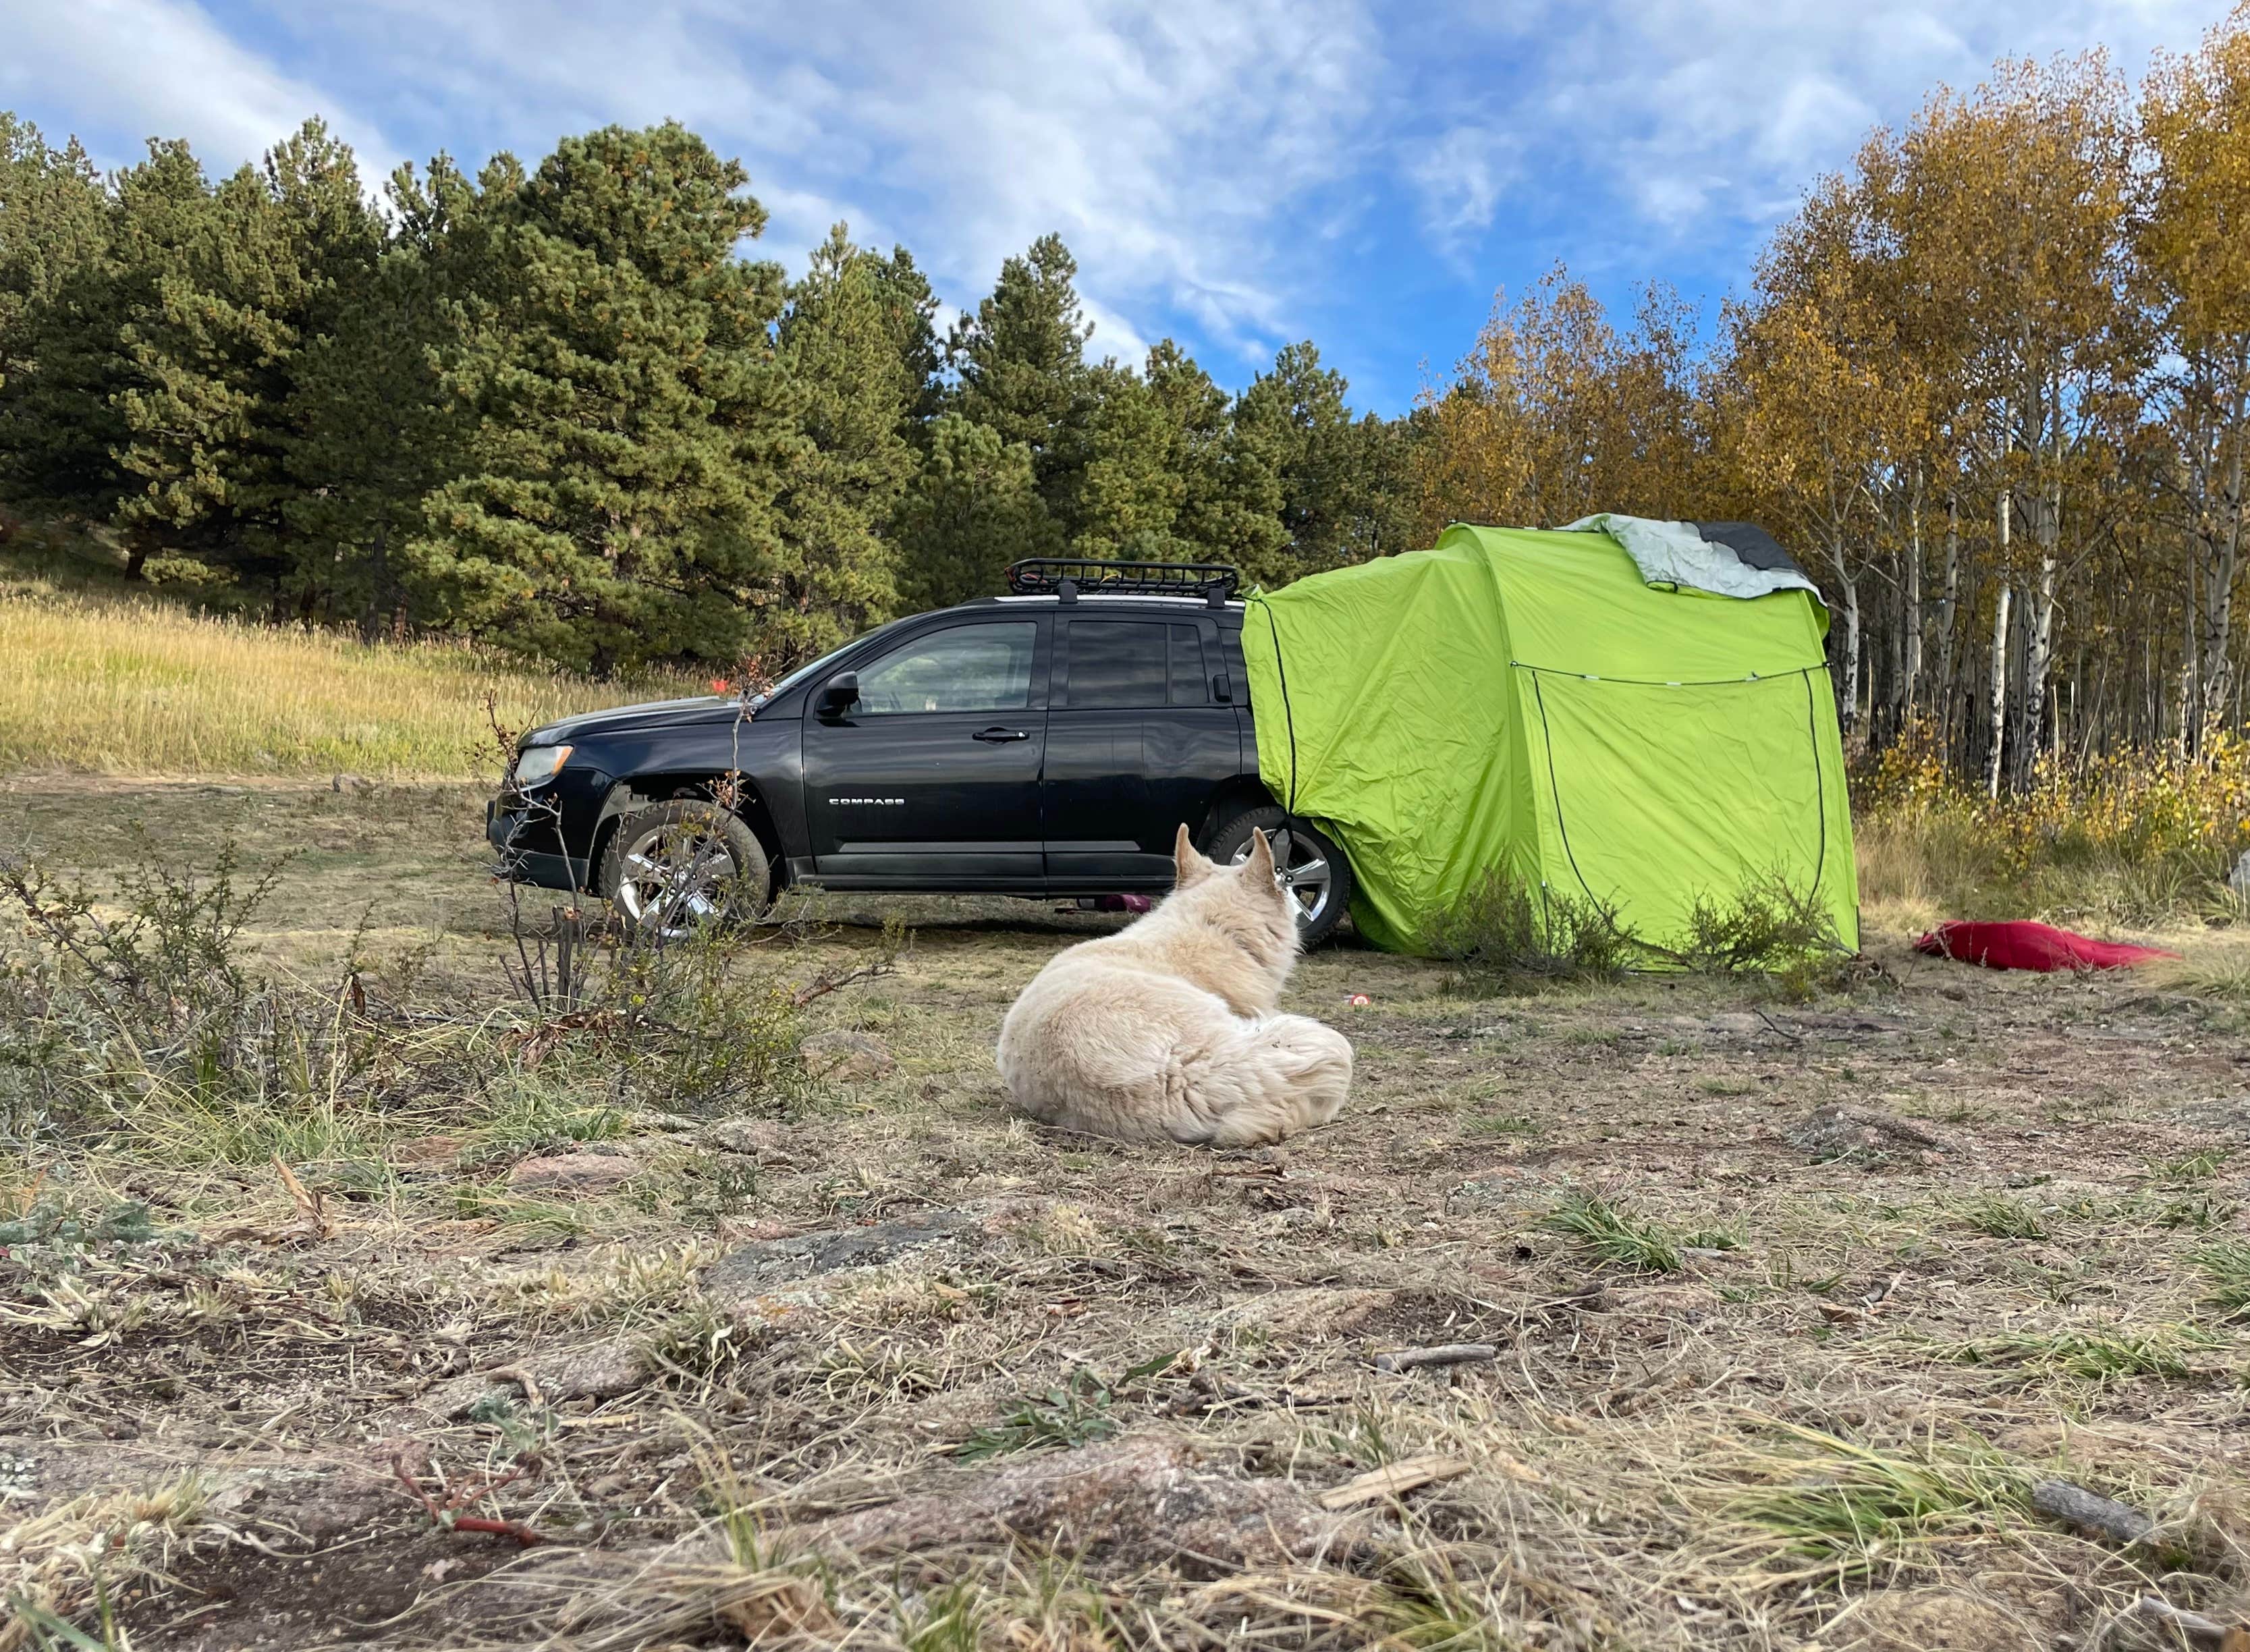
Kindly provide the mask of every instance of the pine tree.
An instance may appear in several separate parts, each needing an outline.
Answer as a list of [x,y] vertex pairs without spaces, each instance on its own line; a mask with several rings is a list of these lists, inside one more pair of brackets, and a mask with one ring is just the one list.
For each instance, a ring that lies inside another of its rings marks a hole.
[[997,433],[1003,446],[1022,446],[1031,455],[1037,487],[1051,515],[1069,524],[1086,458],[1081,436],[1092,405],[1083,349],[1094,329],[1084,319],[1074,286],[1077,266],[1058,235],[1039,237],[1025,255],[1006,259],[993,293],[953,329],[947,353],[959,377],[950,409]]
[[778,331],[780,358],[808,446],[780,495],[783,556],[759,646],[772,669],[824,652],[895,612],[899,598],[894,550],[883,537],[921,458],[908,438],[915,406],[927,396],[935,361],[924,294],[916,294],[897,263],[854,246],[840,223],[811,257],[804,277],[792,286]]
[[204,200],[199,210],[120,238],[128,261],[147,270],[151,284],[131,308],[120,334],[133,371],[114,401],[125,429],[118,461],[140,484],[119,500],[114,520],[142,544],[160,540],[169,552],[160,570],[246,579],[282,602],[293,585],[286,531],[286,413],[299,346],[332,319],[338,294],[376,254],[381,226],[363,200],[351,150],[315,120],[268,154],[262,169],[244,167]]
[[443,587],[457,625],[520,650],[605,674],[658,660],[731,662],[740,658],[768,617],[756,612],[787,562],[776,495],[804,452],[769,331],[783,310],[783,280],[776,266],[737,258],[735,243],[763,228],[764,211],[742,191],[748,176],[675,122],[636,132],[615,127],[564,142],[514,193],[487,288],[471,308],[469,336],[445,383],[478,411],[464,473],[433,492],[412,553]]
[[292,583],[324,619],[353,620],[367,637],[397,632],[412,620],[442,625],[446,617],[405,553],[428,493],[457,473],[468,432],[461,404],[445,391],[442,371],[463,345],[464,303],[478,261],[470,249],[490,232],[481,220],[493,204],[442,154],[431,162],[425,180],[403,166],[387,185],[393,230],[378,257],[345,270],[326,326],[300,353],[286,414],[287,493],[282,508],[295,543]]
[[897,528],[902,592],[914,607],[939,607],[974,596],[997,593],[1007,563],[1023,557],[1054,554],[1061,548],[1060,536],[1038,493],[1032,454],[1026,444],[1004,442],[997,430],[949,411],[932,422],[930,455],[901,505]]
[[1180,497],[1173,524],[1173,536],[1183,558],[1265,568],[1286,536],[1280,519],[1281,489],[1279,473],[1238,425],[1231,399],[1197,363],[1167,339],[1151,349],[1145,374],[1150,394],[1166,410],[1167,467],[1179,480]]
[[1081,425],[1083,461],[1073,466],[1076,482],[1066,512],[1077,530],[1071,548],[1080,556],[1148,560],[1181,560],[1173,527],[1185,491],[1179,463],[1185,441],[1173,407],[1137,375],[1111,361],[1092,369],[1086,377],[1087,412]]
[[1281,542],[1246,563],[1251,571],[1266,583],[1275,584],[1344,562],[1342,500],[1348,480],[1351,418],[1345,399],[1348,385],[1342,375],[1321,365],[1318,349],[1308,341],[1283,348],[1272,371],[1257,377],[1240,398],[1234,417],[1251,465],[1271,473],[1278,495]]
[[37,370],[31,342],[38,313],[100,255],[105,237],[106,200],[99,176],[75,137],[60,149],[50,148],[36,126],[0,110],[0,388],[10,375]]
[[[210,205],[210,187],[184,142],[150,142],[148,159],[116,175],[103,210],[99,252],[58,273],[53,288],[24,312],[21,344],[38,370],[13,372],[0,388],[0,476],[11,499],[28,513],[85,522],[107,522],[139,483],[118,459],[130,435],[120,399],[140,381],[127,337],[128,325],[158,305],[161,276],[195,235]],[[147,538],[128,537],[128,572],[139,575],[152,545]]]
[[895,245],[888,259],[869,256],[866,267],[873,281],[887,332],[909,389],[901,412],[901,434],[919,447],[926,443],[928,425],[939,411],[942,391],[939,377],[945,363],[945,353],[933,324],[938,301],[930,284],[906,248]]

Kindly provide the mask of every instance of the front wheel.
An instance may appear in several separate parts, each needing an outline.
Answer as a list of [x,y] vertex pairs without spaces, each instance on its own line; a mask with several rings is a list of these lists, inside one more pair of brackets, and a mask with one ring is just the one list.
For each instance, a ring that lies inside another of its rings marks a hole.
[[1249,857],[1253,831],[1264,830],[1271,842],[1278,875],[1295,903],[1301,936],[1306,947],[1315,946],[1331,936],[1347,910],[1353,890],[1353,875],[1343,854],[1326,835],[1300,819],[1290,819],[1279,806],[1253,808],[1229,819],[1214,835],[1210,858],[1221,864],[1239,864]]
[[771,873],[768,857],[754,833],[737,815],[712,803],[683,798],[652,808],[627,819],[613,833],[601,862],[598,886],[631,932],[648,937],[672,941],[709,922],[757,916],[769,902]]

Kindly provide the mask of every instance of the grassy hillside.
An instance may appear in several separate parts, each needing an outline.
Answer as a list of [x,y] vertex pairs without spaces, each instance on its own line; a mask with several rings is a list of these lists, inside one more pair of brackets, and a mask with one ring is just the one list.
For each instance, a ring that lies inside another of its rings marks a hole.
[[474,647],[441,644],[386,646],[204,615],[152,600],[23,586],[0,597],[0,769],[163,775],[321,774],[342,771],[388,778],[466,776],[489,766],[486,696],[493,695],[500,722],[515,729],[556,715],[700,688],[682,681],[601,682],[534,669]]

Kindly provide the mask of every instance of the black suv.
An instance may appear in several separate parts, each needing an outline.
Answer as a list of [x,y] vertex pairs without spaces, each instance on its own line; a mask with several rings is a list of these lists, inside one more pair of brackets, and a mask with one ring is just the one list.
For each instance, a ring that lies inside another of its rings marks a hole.
[[1167,890],[1177,827],[1184,821],[1204,852],[1223,861],[1246,856],[1254,827],[1276,834],[1277,863],[1296,897],[1308,944],[1333,930],[1349,901],[1351,873],[1333,842],[1285,814],[1260,781],[1240,642],[1245,611],[1232,569],[1195,565],[1038,561],[1009,569],[1010,593],[893,622],[799,669],[758,698],[717,697],[638,705],[566,719],[525,736],[506,791],[488,808],[488,835],[514,881],[607,896],[627,923],[671,934],[727,910],[755,915],[790,883],[840,890],[1080,896]]

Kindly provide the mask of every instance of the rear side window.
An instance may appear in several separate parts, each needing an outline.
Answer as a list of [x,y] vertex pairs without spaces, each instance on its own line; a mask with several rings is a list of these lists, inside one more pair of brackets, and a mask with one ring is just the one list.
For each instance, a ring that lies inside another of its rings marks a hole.
[[1164,624],[1104,619],[1075,622],[1070,626],[1066,704],[1071,708],[1147,708],[1168,704],[1168,627]]
[[1196,626],[1170,626],[1170,701],[1172,705],[1202,705],[1209,702],[1210,679],[1204,662],[1199,632]]

